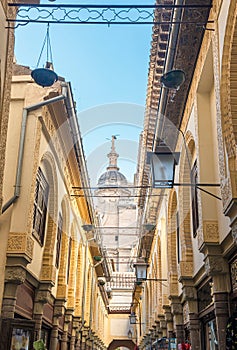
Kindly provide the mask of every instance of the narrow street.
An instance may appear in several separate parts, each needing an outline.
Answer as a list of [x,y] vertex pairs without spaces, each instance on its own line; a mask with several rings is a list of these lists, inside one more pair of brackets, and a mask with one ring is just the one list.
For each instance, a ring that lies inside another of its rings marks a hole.
[[[172,350],[237,350],[237,123],[236,112],[237,90],[237,23],[237,0],[158,0],[154,3],[140,1],[136,4],[114,3],[95,0],[95,4],[64,3],[60,0],[0,1],[0,203],[1,207],[0,224],[1,243],[0,258],[0,350]],[[145,105],[139,104],[143,76],[137,73],[148,56],[146,89]],[[37,27],[41,35],[43,26],[46,32],[37,66],[31,65],[34,48],[38,44]],[[59,58],[59,71],[54,68],[50,32],[55,40]],[[150,27],[150,52],[140,52]],[[98,42],[93,27],[111,44],[104,46]],[[124,35],[124,50],[119,45],[118,32],[120,28]],[[67,34],[68,27],[80,29],[74,36]],[[69,53],[81,45],[84,55]],[[45,50],[48,57],[42,68],[39,63]],[[100,70],[97,66],[101,52],[105,55]],[[138,51],[136,59],[129,58],[129,51]],[[18,54],[26,59],[24,65],[17,60]],[[66,52],[71,57],[66,62]],[[100,30],[103,26],[111,31]]]

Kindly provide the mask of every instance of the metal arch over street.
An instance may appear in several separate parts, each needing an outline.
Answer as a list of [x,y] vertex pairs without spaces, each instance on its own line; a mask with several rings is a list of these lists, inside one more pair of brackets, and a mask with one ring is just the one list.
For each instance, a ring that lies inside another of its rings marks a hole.
[[[211,5],[190,4],[180,5],[163,4],[151,5],[103,5],[87,4],[89,5],[62,4],[58,5],[52,4],[9,3],[8,6],[18,8],[18,15],[16,20],[8,18],[8,23],[17,23],[17,25],[25,25],[29,23],[43,23],[66,24],[107,24],[105,25],[118,24],[169,24],[169,25],[182,23],[189,24],[195,24],[199,26],[206,26],[206,24],[211,22],[205,22],[199,21],[201,11],[211,7]],[[171,15],[162,19],[162,21],[156,21],[153,11],[158,9],[165,9],[171,11],[175,9],[185,9],[186,11],[190,11],[190,20],[180,22],[171,20]]]

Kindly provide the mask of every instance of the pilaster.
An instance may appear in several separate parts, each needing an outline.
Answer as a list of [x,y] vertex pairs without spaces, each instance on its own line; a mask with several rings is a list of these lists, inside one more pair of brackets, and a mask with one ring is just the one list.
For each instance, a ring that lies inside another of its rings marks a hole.
[[57,350],[58,346],[58,318],[56,317],[54,317],[53,322],[53,327],[51,331],[50,344],[50,349],[48,350]]
[[167,305],[163,306],[165,317],[165,319],[167,327],[167,337],[169,338],[173,337],[173,319],[171,311],[171,306]]
[[170,298],[171,302],[171,311],[173,315],[173,318],[174,330],[176,334],[177,342],[178,344],[183,342],[184,340],[184,335],[183,316],[183,310],[181,302],[179,297],[177,296],[173,296]]
[[6,266],[5,275],[5,285],[2,304],[2,317],[5,318],[14,318],[14,315],[16,303],[16,299],[17,287],[25,281],[26,277],[26,271],[24,267],[22,266]]
[[183,316],[184,326],[186,326],[190,333],[190,339],[192,347],[193,350],[199,350],[200,348],[200,325],[198,316],[198,312],[197,293],[196,289],[192,284],[192,280],[184,280],[183,283],[183,293],[182,297],[183,307]]
[[230,283],[229,268],[227,261],[217,252],[216,256],[212,253],[218,250],[212,247],[207,247],[205,259],[205,267],[207,275],[212,277],[212,283],[214,306],[214,310],[216,318],[218,344],[221,349],[226,347],[226,327],[228,316],[228,309],[229,311],[228,302],[228,296],[231,289]]

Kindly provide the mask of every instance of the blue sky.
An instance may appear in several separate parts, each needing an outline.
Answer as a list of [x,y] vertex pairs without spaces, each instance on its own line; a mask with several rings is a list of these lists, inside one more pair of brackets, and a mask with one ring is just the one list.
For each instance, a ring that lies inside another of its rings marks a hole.
[[[97,171],[102,171],[107,163],[106,155],[109,151],[110,147],[108,140],[112,134],[119,134],[117,144],[120,153],[121,171],[131,179],[136,167],[137,149],[139,135],[142,129],[146,94],[151,36],[151,25],[94,25],[56,25],[50,25],[50,37],[53,55],[54,68],[58,75],[63,76],[66,80],[71,82],[74,98],[77,104],[78,118],[83,138],[84,146],[88,162],[89,173],[95,154],[99,162]],[[37,63],[47,29],[46,25],[33,24],[16,29],[16,39],[15,52],[17,63],[29,66],[34,69]],[[129,148],[134,149],[134,155],[125,156],[129,144]],[[90,3],[112,4],[112,1],[102,1],[95,0]],[[46,53],[44,52],[39,66],[43,66],[46,60]],[[154,1],[136,1],[136,4],[152,4]],[[65,1],[56,0],[53,4],[65,3]],[[93,183],[97,175],[93,169]],[[121,4],[126,2],[119,0],[115,4]],[[77,1],[70,0],[69,3],[77,3]],[[44,3],[51,3],[45,0]],[[134,146],[130,145],[130,140]],[[99,158],[99,152],[99,148],[101,153]]]

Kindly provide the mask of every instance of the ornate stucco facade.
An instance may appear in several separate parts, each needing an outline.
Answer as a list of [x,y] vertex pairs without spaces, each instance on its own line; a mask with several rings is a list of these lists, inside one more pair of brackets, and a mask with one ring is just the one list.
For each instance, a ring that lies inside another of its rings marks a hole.
[[[236,329],[232,329],[232,340],[228,340],[228,329],[232,327],[237,308],[236,301],[236,224],[237,220],[236,191],[236,169],[235,104],[236,94],[235,68],[236,1],[214,1],[209,13],[208,22],[201,34],[197,29],[194,42],[194,34],[188,25],[182,24],[182,19],[187,19],[190,13],[184,11],[181,15],[181,23],[179,27],[173,26],[173,31],[177,32],[175,37],[171,31],[162,41],[161,32],[168,28],[154,25],[147,96],[147,109],[139,167],[140,185],[149,183],[149,169],[146,163],[146,151],[156,151],[161,143],[165,143],[172,151],[180,152],[179,162],[175,169],[175,186],[171,189],[151,189],[147,194],[161,194],[158,199],[146,197],[146,201],[140,201],[141,214],[146,209],[146,219],[156,225],[152,239],[142,240],[142,247],[146,249],[149,266],[149,278],[164,279],[164,282],[152,281],[144,283],[143,289],[136,287],[136,297],[143,312],[140,320],[145,320],[139,346],[143,349],[150,344],[158,346],[167,338],[175,338],[178,345],[191,344],[192,349],[224,349],[228,346],[234,347]],[[164,71],[181,68],[185,73],[187,82],[177,91],[168,90],[160,85],[159,80]],[[166,51],[166,59],[159,59],[161,53],[161,43]],[[201,3],[208,6],[208,0]],[[204,14],[200,10],[199,19]],[[167,58],[173,56],[171,61]]]
[[3,196],[3,203],[1,219],[1,246],[0,263],[2,271],[0,284],[1,288],[1,349],[16,349],[26,337],[27,349],[31,349],[34,340],[43,339],[48,349],[71,349],[80,348],[93,341],[95,347],[101,349],[105,348],[107,323],[106,295],[97,283],[97,276],[103,273],[104,264],[95,264],[94,255],[101,255],[101,249],[94,239],[88,239],[86,231],[82,228],[84,224],[97,224],[88,190],[82,190],[79,197],[71,197],[73,187],[89,187],[82,144],[70,84],[63,81],[58,82],[51,88],[43,88],[36,85],[30,76],[30,70],[26,67],[15,65],[12,81],[11,98],[6,147],[6,159],[2,192]]
[[[1,125],[0,154],[0,205],[2,209],[0,219],[1,242],[0,257],[0,350],[14,350],[24,346],[30,350],[35,339],[42,339],[49,350],[114,349],[125,346],[132,349],[136,342],[140,349],[166,349],[169,343],[176,349],[209,350],[235,349],[237,340],[236,318],[237,312],[237,152],[236,92],[237,0],[223,0],[178,1],[162,0],[164,5],[175,5],[156,10],[152,36],[144,129],[141,138],[135,186],[129,186],[117,166],[117,154],[112,143],[107,172],[100,177],[96,194],[100,197],[100,211],[94,212],[80,133],[70,84],[62,79],[50,88],[42,88],[33,83],[28,67],[12,66],[14,46],[14,30],[6,28],[6,18],[14,17],[5,1],[0,1],[0,121]],[[147,162],[147,152],[156,151],[165,143],[171,151],[181,153],[175,169],[174,187],[169,189],[152,188],[150,168]],[[185,74],[185,81],[179,90],[170,90],[161,85],[160,79],[165,72],[181,68]],[[134,284],[133,264],[137,257],[144,259],[148,266],[148,280]],[[130,311],[136,314],[136,324],[129,324]],[[137,200],[138,209],[134,204],[133,195]],[[185,5],[199,5],[190,9]],[[161,23],[164,18],[171,23]]]

